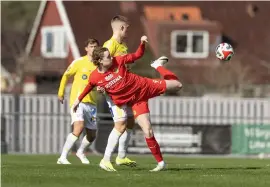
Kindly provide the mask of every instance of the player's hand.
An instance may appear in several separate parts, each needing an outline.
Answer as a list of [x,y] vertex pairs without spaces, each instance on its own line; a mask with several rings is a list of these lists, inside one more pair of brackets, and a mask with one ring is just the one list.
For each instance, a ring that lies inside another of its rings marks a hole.
[[147,35],[146,37],[145,35],[141,37],[141,43],[148,43],[148,40]]
[[105,93],[105,89],[103,87],[97,86],[97,90],[99,93],[103,93],[104,94]]
[[80,102],[78,99],[76,99],[72,107],[72,111],[75,113],[76,112]]
[[62,105],[64,101],[64,97],[62,96],[58,96],[58,100],[59,100]]

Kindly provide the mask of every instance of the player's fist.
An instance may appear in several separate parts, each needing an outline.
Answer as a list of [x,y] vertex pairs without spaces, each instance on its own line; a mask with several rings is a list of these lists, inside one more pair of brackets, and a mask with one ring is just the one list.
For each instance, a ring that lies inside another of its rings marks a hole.
[[147,35],[146,37],[145,35],[141,37],[141,43],[147,43],[148,41]]
[[61,101],[59,102],[63,104],[64,100],[64,97],[62,96],[58,96],[58,100]]

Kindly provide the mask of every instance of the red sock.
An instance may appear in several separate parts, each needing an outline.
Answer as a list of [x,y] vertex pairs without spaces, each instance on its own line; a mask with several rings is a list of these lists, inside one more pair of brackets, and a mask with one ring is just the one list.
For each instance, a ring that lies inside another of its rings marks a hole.
[[160,147],[154,136],[150,138],[145,138],[147,144],[152,153],[152,154],[155,158],[157,162],[159,162],[163,161],[163,159],[160,149]]
[[173,73],[162,66],[160,66],[155,69],[162,75],[165,80],[178,80],[177,76]]

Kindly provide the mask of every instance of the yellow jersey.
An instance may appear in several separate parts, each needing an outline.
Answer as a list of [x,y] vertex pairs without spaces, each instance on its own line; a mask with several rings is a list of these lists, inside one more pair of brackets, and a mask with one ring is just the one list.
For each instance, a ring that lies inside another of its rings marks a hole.
[[[72,106],[74,102],[84,89],[88,82],[89,77],[90,73],[96,69],[96,67],[89,59],[87,55],[73,61],[69,66],[63,75],[61,80],[59,89],[58,94],[58,96],[63,97],[64,95],[66,83],[71,76],[74,76],[74,79],[72,85],[70,96],[70,106]],[[82,102],[86,103],[90,103],[96,105],[97,103],[97,91],[92,90],[82,101]]]
[[118,56],[123,55],[128,53],[128,48],[125,43],[119,43],[116,39],[112,38],[111,39],[107,41],[103,44],[103,48],[104,47],[108,48],[111,55],[112,56]]

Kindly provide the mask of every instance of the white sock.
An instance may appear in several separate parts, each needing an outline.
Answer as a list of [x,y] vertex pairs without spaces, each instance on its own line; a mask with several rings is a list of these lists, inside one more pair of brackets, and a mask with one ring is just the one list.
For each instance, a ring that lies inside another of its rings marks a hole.
[[152,67],[156,69],[162,65],[158,62],[155,62],[151,64]]
[[126,154],[130,138],[131,138],[132,129],[126,129],[126,130],[121,136],[119,139],[118,153],[118,157],[121,158],[121,159],[126,157]]
[[90,142],[87,140],[87,136],[85,135],[78,150],[77,151],[78,154],[83,154],[85,149],[86,148],[90,146],[92,142]]
[[109,161],[111,160],[111,157],[118,143],[119,139],[121,135],[121,133],[114,128],[111,132],[108,138],[108,140],[104,155],[104,160]]
[[61,154],[61,158],[62,158],[66,159],[69,152],[72,147],[78,138],[78,137],[74,135],[71,133],[69,134],[68,135],[66,141],[63,147],[62,153]]
[[159,163],[158,161],[158,165],[162,166],[166,164],[165,163],[164,161],[160,161]]

